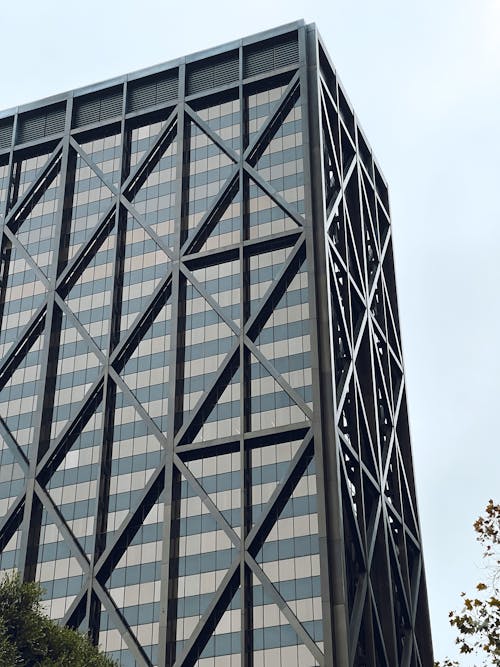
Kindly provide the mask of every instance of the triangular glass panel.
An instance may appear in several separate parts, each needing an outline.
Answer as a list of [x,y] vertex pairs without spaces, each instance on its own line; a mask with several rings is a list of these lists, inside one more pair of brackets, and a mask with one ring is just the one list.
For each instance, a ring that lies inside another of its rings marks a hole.
[[108,187],[102,180],[87,164],[80,155],[76,154],[74,177],[74,184],[73,203],[71,209],[71,218],[68,245],[68,261],[72,258],[83,244],[88,240],[92,231],[110,208],[114,200],[114,195]]
[[225,101],[205,107],[206,101],[203,108],[199,108],[195,105],[197,113],[221,139],[231,147],[234,151],[239,152],[240,146],[240,123],[241,119],[239,99],[228,99]]
[[385,302],[383,289],[382,284],[382,280],[379,278],[375,287],[373,295],[370,306],[370,310],[372,315],[378,324],[383,333],[386,331],[385,320]]
[[[273,667],[277,665],[307,665],[313,667],[320,665],[302,642],[278,606],[272,599],[255,575],[253,575],[252,584],[253,618],[253,651],[255,663],[264,667]],[[302,623],[308,633],[314,636],[321,650],[322,644],[322,621],[320,616],[317,621],[317,604],[311,603],[321,595],[321,589],[318,583],[317,590],[304,589],[304,593],[312,593],[314,597],[304,598],[296,601],[301,606],[307,607],[306,617],[310,616],[312,620]]]
[[349,295],[352,326],[352,347],[355,348],[357,343],[364,317],[367,310],[364,302],[351,278],[349,278]]
[[[312,408],[312,377],[310,352],[311,350],[307,264],[305,260],[289,284],[284,294],[276,304],[271,314],[255,341],[260,351],[273,365],[290,386],[297,391],[308,405]],[[263,254],[256,257],[262,258]]]
[[342,124],[340,126],[340,133],[342,156],[342,167],[344,176],[346,175],[353,160],[355,155],[355,148],[348,134],[345,130]]
[[369,546],[372,544],[373,536],[381,519],[377,519],[379,509],[381,502],[380,488],[377,483],[378,481],[374,483],[371,478],[364,474],[362,476],[364,508],[364,520],[366,539]]
[[99,462],[103,432],[103,408],[102,402],[84,426],[58,467],[46,484],[46,489],[61,513],[74,536],[90,560],[94,547],[93,537],[95,528],[99,472]]
[[383,248],[390,226],[390,222],[388,217],[381,205],[377,201],[377,215],[379,236],[379,240],[380,248]]
[[346,228],[342,201],[339,207],[333,215],[328,232],[329,236],[341,258],[346,267],[348,265],[346,233]]
[[82,148],[92,161],[101,171],[108,182],[116,186],[119,185],[121,179],[120,170],[120,159],[122,146],[121,143],[121,132],[104,137],[95,139],[89,141],[79,142]]
[[162,493],[147,515],[143,517],[142,524],[115,567],[106,585],[111,597],[141,646],[153,664],[157,664],[157,651],[159,636],[162,550],[163,532],[164,494]]
[[239,528],[241,524],[241,469],[240,452],[238,451],[212,456],[205,455],[202,459],[190,460],[185,463],[190,471],[224,517],[233,528]]
[[348,188],[350,193],[346,198],[345,211],[347,228],[348,268],[351,278],[357,286],[360,293],[364,294],[366,290],[365,283],[365,276],[363,258],[363,229],[361,223],[361,218],[359,208],[359,191],[357,185],[353,183],[356,179],[349,180]]
[[4,575],[10,572],[21,569],[21,564],[19,561],[22,532],[20,527],[14,533],[3,549],[0,555],[0,570]]
[[256,523],[265,508],[277,486],[284,477],[294,456],[301,445],[301,440],[278,443],[261,447],[257,447],[250,450],[251,501],[252,509],[252,524]]
[[[408,536],[406,536],[406,552],[408,567],[408,572],[410,581],[416,580],[418,576],[418,571],[421,564],[421,555],[420,550],[416,543]],[[418,596],[418,591],[413,591],[412,597],[414,602],[415,597]]]
[[[258,153],[259,157],[255,165],[256,169],[261,177],[267,181],[288,203],[293,205],[299,213],[304,214],[304,182],[302,116],[302,106],[300,97],[297,92],[291,99],[293,107],[287,102],[278,121],[273,127],[266,148]],[[279,155],[279,162],[275,157]]]
[[18,496],[23,492],[25,485],[25,475],[19,463],[17,458],[6,444],[4,439],[0,434],[0,468],[1,472],[0,493],[0,519],[3,519]]
[[121,319],[120,332],[126,332],[138,314],[142,311],[147,300],[153,293],[160,280],[166,276],[170,262],[166,254],[150,236],[128,212],[127,215],[126,230],[124,242],[124,251],[122,293]]
[[[360,175],[364,193],[365,202],[370,218],[373,230],[373,234],[378,250],[379,257],[380,255],[381,247],[377,224],[377,204],[375,190],[370,179],[363,170],[360,170]],[[361,135],[358,136],[362,139]]]
[[283,389],[265,367],[251,354],[250,365],[250,430],[254,431],[303,422],[307,419],[303,411]]
[[67,423],[75,414],[77,409],[94,382],[98,379],[102,367],[98,357],[93,353],[86,342],[64,312],[59,311],[61,319],[61,329],[57,370],[55,382],[54,401],[54,409],[52,421],[51,439],[57,438]]
[[180,479],[179,502],[175,529],[175,533],[178,537],[177,580],[177,603],[176,654],[177,658],[181,657],[185,643],[192,634],[201,617],[207,609],[223,579],[234,560],[239,553],[227,535],[220,527],[207,508],[182,475]]
[[227,320],[231,320],[238,325],[240,324],[241,283],[240,270],[240,262],[239,259],[191,270],[194,277],[214,300],[219,304]]
[[248,187],[249,212],[248,215],[248,238],[253,239],[262,238],[266,236],[275,235],[280,235],[284,232],[299,229],[298,224],[279,206],[273,201],[269,195],[250,179]]
[[[341,150],[339,131],[339,118],[336,107],[337,101],[337,95],[335,87],[331,90],[321,84],[321,91],[323,123],[327,118],[330,135],[333,141],[331,146],[334,150],[336,154],[336,163],[340,168]],[[332,100],[332,95],[335,100],[335,106]]]
[[396,648],[399,665],[403,660],[407,641],[411,641],[411,626],[410,613],[407,607],[407,597],[405,600],[405,595],[404,588],[397,565],[395,555],[390,559],[391,563],[391,574],[392,592],[393,612],[396,640]]
[[378,427],[379,439],[382,456],[382,464],[384,467],[386,458],[389,452],[389,447],[393,428],[392,411],[385,383],[379,367],[376,362],[374,367],[375,385],[375,393],[376,407],[378,418]]
[[358,348],[357,354],[354,362],[355,368],[356,385],[358,406],[363,408],[366,419],[366,424],[370,431],[370,436],[375,447],[379,447],[379,442],[377,426],[377,419],[376,392],[373,380],[372,373],[366,373],[365,369],[371,367],[372,361],[372,342],[369,333],[368,327],[364,327],[363,332],[357,342]]
[[239,190],[237,190],[226,207],[222,207],[217,213],[211,221],[208,221],[200,233],[200,242],[196,244],[199,249],[197,252],[206,252],[226,247],[240,242],[241,238],[241,196]]
[[[379,622],[377,618],[374,609],[373,614],[373,630],[374,640],[375,662],[375,667],[386,667],[389,663],[383,640],[382,639],[382,634]],[[372,605],[376,607],[375,603]]]
[[364,225],[365,260],[366,268],[366,274],[368,278],[368,286],[370,290],[373,283],[379,262],[379,256],[378,241],[374,227],[372,223],[371,216],[367,205],[364,188],[361,188],[362,196],[362,210]]
[[187,183],[188,190],[187,203],[187,233],[189,237],[213,204],[216,196],[233,171],[234,163],[194,122],[189,121],[188,128],[189,145],[188,152],[189,165]]
[[366,666],[373,664],[372,654],[373,648],[373,630],[371,625],[370,616],[371,616],[369,598],[366,594],[363,607],[362,618],[358,636],[355,645],[355,665]]
[[389,569],[388,555],[384,537],[384,528],[381,521],[377,531],[373,556],[371,563],[371,576],[370,576],[374,597],[374,603],[380,623],[380,628],[388,660],[382,664],[399,664],[395,654],[395,648],[393,622],[393,613],[386,601],[391,600],[391,581]]
[[72,554],[69,544],[65,541],[57,526],[52,522],[44,507],[42,513],[38,557],[35,580],[41,583],[44,590],[42,601],[42,607],[52,620],[62,619],[75,598],[80,592],[86,578],[78,561]]
[[302,475],[291,496],[279,514],[274,515],[275,523],[261,548],[256,555],[256,560],[302,624],[316,641],[322,641],[322,620],[318,521],[315,464],[313,459]]
[[[419,533],[416,517],[416,514],[414,510],[414,506],[409,489],[405,471],[403,466],[401,464],[400,469],[401,492],[402,502],[402,510],[405,524],[407,528],[418,541]],[[408,538],[406,543],[410,543],[410,538]]]
[[282,98],[284,93],[287,88],[287,84],[285,84],[250,94],[247,98],[246,103],[248,118],[248,141],[250,145],[259,133],[262,126],[271,113],[275,109],[279,106],[279,102]]
[[38,280],[34,271],[21,255],[17,248],[4,239],[4,245],[2,269],[2,283],[5,287],[1,288],[1,302],[3,306],[1,313],[0,352],[0,357],[5,356],[15,342],[19,341],[21,331],[26,326],[30,319],[46,298],[46,290],[43,284]]
[[379,376],[384,388],[384,394],[391,414],[394,414],[395,406],[394,398],[392,389],[389,354],[389,349],[384,339],[378,334],[378,330],[374,326],[373,333],[373,338],[374,362],[377,367],[377,373]]
[[363,515],[362,510],[362,497],[359,478],[359,469],[353,457],[344,454],[345,473],[341,475],[341,482],[343,498],[343,519],[346,578],[346,584],[349,613],[351,617],[358,588],[361,583],[362,576],[366,569],[363,557],[362,539],[361,535]]
[[337,262],[332,262],[333,268],[330,274],[331,278],[330,283],[330,297],[332,320],[333,357],[337,398],[341,396],[351,359],[351,351],[349,342],[350,338],[350,326],[348,304],[348,297],[349,291],[348,282],[348,278],[342,266]]
[[105,608],[101,608],[100,617],[99,648],[106,653],[108,657],[115,661],[117,665],[122,665],[125,667],[137,667],[136,661],[123,638],[121,631],[117,629],[115,623],[108,613]]
[[130,171],[133,172],[145,153],[149,151],[162,128],[163,124],[161,121],[158,121],[130,129],[131,130],[130,141]]
[[59,205],[58,192],[60,181],[60,160],[56,171],[53,170],[46,180],[43,193],[34,197],[22,210],[18,219],[14,223],[17,230],[16,236],[40,268],[48,275],[48,271],[52,263],[54,255],[54,240],[57,214]]
[[136,209],[143,217],[145,221],[164,243],[169,247],[174,247],[174,234],[176,211],[176,202],[177,198],[176,189],[177,139],[174,138],[149,162],[139,180],[139,189],[134,191],[132,201]]
[[372,476],[375,481],[379,482],[379,465],[375,455],[370,436],[370,432],[366,423],[365,416],[363,409],[363,405],[358,396],[357,404],[358,406],[358,417],[359,439],[359,453],[360,459]]
[[398,319],[395,319],[391,310],[388,306],[388,296],[387,291],[384,286],[383,292],[385,296],[386,324],[387,328],[385,334],[389,344],[394,352],[400,360],[402,357],[402,352],[399,331]]
[[206,409],[205,414],[201,413],[201,419],[202,425],[199,431],[193,439],[193,442],[203,442],[217,438],[233,436],[240,434],[241,430],[240,385],[240,371],[238,367],[231,377],[229,383],[219,390],[216,405]]
[[323,175],[327,214],[329,214],[340,191],[341,187],[341,182],[337,164],[333,139],[331,133],[332,128],[330,126],[329,120],[323,110],[322,117],[323,145]]
[[338,428],[343,436],[350,444],[354,448],[356,447],[357,437],[357,419],[355,395],[355,381],[353,376],[351,375],[349,382],[348,388],[346,392],[342,403],[339,403],[337,410]]
[[234,333],[193,286],[187,281],[186,288],[186,306],[185,337],[183,407],[184,414],[190,413],[202,395],[209,387],[215,378],[217,370],[234,344],[236,339]]
[[31,157],[15,161],[13,165],[13,172],[11,182],[14,184],[11,190],[11,200],[10,204],[11,208],[16,202],[20,200],[43,167],[47,163],[49,156],[48,152]]
[[391,506],[395,508],[398,513],[401,514],[401,501],[399,485],[399,468],[396,444],[393,442],[391,450],[390,460],[387,466],[384,493],[384,497]]
[[42,367],[42,358],[44,343],[44,336],[40,335],[34,342],[0,392],[0,414],[9,430],[27,458],[29,459],[30,449],[33,442],[37,423],[37,412],[40,408],[40,398]]
[[276,280],[292,251],[294,247],[290,246],[283,248],[279,248],[259,254],[251,256],[249,260],[249,296],[250,302],[249,306],[250,314],[253,315],[257,310],[262,298],[266,293],[271,284]]
[[[342,487],[344,508],[349,510],[350,514],[356,523],[361,513],[362,500],[361,485],[361,466],[357,456],[357,452],[352,450],[343,440],[340,444],[343,477],[342,478]],[[361,529],[359,525],[355,525],[357,539],[361,540]]]
[[222,615],[219,621],[211,633],[210,637],[204,648],[200,654],[199,660],[195,663],[195,667],[206,667],[207,665],[214,664],[214,660],[219,661],[223,655],[224,664],[228,667],[241,667],[241,589],[237,589],[229,605]]
[[107,533],[109,542],[113,532],[118,530],[129,511],[136,506],[149,480],[160,464],[163,449],[159,440],[149,432],[147,424],[141,417],[130,398],[117,387],[115,400],[113,438],[111,461],[111,472],[109,494]]
[[400,521],[395,515],[393,511],[389,508],[387,518],[388,519],[387,523],[390,535],[392,539],[391,548],[394,554],[394,557],[400,569],[403,579],[398,575],[400,582],[403,584],[405,593],[410,600],[411,595],[411,585],[407,565],[405,538],[405,531]]
[[66,303],[101,350],[106,351],[108,347],[111,322],[116,235],[113,229],[103,242],[65,298]]
[[395,280],[394,260],[392,244],[391,238],[388,243],[386,252],[383,263],[383,280],[388,304],[390,308],[396,332],[400,332],[398,307],[397,302],[397,294]]
[[158,311],[150,314],[144,325],[145,330],[137,342],[135,348],[121,371],[121,375],[140,403],[162,432],[167,433],[170,360],[171,304],[170,299],[164,294]]

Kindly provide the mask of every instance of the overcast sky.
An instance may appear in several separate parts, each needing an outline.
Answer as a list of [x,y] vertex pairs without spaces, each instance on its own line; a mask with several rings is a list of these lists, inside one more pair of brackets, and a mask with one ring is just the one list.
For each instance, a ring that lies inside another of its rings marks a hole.
[[459,607],[459,591],[472,589],[481,576],[479,550],[474,541],[472,524],[491,496],[500,501],[499,411],[500,405],[500,139],[500,0],[377,0],[273,0],[231,1],[85,0],[2,2],[0,110],[161,62],[300,18],[316,22],[390,186],[398,285],[416,473],[436,657],[454,654],[453,634],[447,623],[448,610]]

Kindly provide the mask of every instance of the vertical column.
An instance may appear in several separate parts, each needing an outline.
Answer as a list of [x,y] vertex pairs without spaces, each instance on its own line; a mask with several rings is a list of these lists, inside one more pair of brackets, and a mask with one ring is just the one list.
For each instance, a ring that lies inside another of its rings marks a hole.
[[184,342],[184,332],[179,323],[180,317],[184,317],[185,303],[182,286],[180,282],[180,261],[182,242],[182,218],[185,207],[183,190],[185,143],[185,115],[184,108],[186,68],[183,63],[179,67],[179,99],[177,107],[177,152],[176,175],[176,206],[174,236],[175,242],[172,271],[171,348],[169,379],[167,451],[165,460],[164,505],[164,528],[162,550],[158,666],[164,667],[175,664],[176,618],[176,582],[177,542],[174,531],[178,506],[178,488],[180,481],[173,464],[175,435],[179,426],[177,388],[179,382],[178,371],[182,365]]
[[65,129],[62,146],[60,180],[57,196],[59,207],[54,234],[54,241],[57,245],[53,260],[48,272],[49,286],[45,319],[44,342],[41,364],[42,371],[40,380],[42,403],[37,409],[37,425],[35,429],[33,452],[29,465],[29,470],[26,483],[26,494],[19,561],[19,565],[24,581],[35,580],[42,512],[42,505],[34,491],[37,465],[50,446],[54,392],[58,359],[61,317],[59,309],[55,306],[55,295],[57,278],[64,264],[65,251],[64,246],[66,239],[63,233],[65,218],[68,212],[64,205],[68,188],[72,188],[72,178],[67,179],[70,149],[70,132],[72,113],[72,97],[67,100]]
[[329,292],[325,232],[325,219],[322,165],[322,138],[321,134],[318,78],[319,64],[316,28],[312,25],[299,31],[301,59],[300,78],[303,107],[307,121],[305,125],[305,144],[310,148],[305,154],[306,223],[305,228],[309,280],[314,289],[310,294],[310,319],[312,324],[311,337],[314,412],[313,427],[317,472],[321,575],[323,608],[325,664],[343,666],[349,665],[348,646],[348,616],[345,583],[344,540],[342,524],[338,454],[335,429],[335,399],[333,385],[334,372],[331,353]]
[[7,171],[7,193],[3,202],[0,202],[0,216],[1,220],[0,235],[1,257],[4,262],[3,272],[0,276],[0,326],[2,325],[4,312],[5,298],[9,273],[11,249],[10,241],[3,235],[3,229],[5,222],[5,218],[9,210],[11,199],[11,187],[13,176],[14,153],[15,139],[17,129],[18,113],[14,117],[11,144],[9,155]]
[[[120,331],[124,255],[126,235],[126,216],[120,205],[120,200],[117,196],[116,202],[114,227],[116,231],[115,253],[113,267],[111,320],[108,338],[107,353],[104,371],[104,379],[102,403],[103,409],[103,420],[102,437],[99,460],[99,472],[97,496],[96,518],[94,528],[94,551],[90,569],[89,586],[87,596],[86,622],[89,634],[94,643],[98,643],[100,627],[100,617],[101,605],[99,600],[93,592],[93,579],[95,566],[106,547],[106,542],[109,502],[109,495],[113,446],[114,423],[116,400],[116,387],[109,374],[109,358],[119,341]],[[121,146],[119,170],[120,176],[119,191],[128,174],[130,153],[125,121],[126,111],[127,83],[125,82],[123,90],[121,122],[120,126]]]
[[251,529],[251,470],[244,434],[249,430],[249,418],[250,412],[248,402],[249,397],[248,378],[248,355],[244,343],[244,327],[249,315],[249,270],[248,261],[244,251],[244,244],[248,237],[248,189],[243,165],[245,148],[248,142],[247,108],[243,83],[244,71],[243,48],[240,44],[239,60],[240,140],[239,188],[241,205],[240,212],[241,219],[239,256],[240,266],[240,295],[241,305],[240,319],[241,323],[239,360],[240,374],[240,459],[241,481],[241,526],[240,571],[241,629],[241,663],[243,667],[251,667],[253,663],[253,621],[252,576],[245,563],[245,540]]

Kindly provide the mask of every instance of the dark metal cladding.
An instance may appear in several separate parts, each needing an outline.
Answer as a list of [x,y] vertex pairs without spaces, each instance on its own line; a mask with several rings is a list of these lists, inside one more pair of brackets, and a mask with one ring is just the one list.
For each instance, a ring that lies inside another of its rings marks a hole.
[[25,580],[41,580],[50,617],[86,632],[123,666],[390,666],[427,667],[432,664],[432,649],[412,464],[394,272],[387,187],[314,26],[298,22],[161,66],[0,114],[0,218],[2,238],[0,281],[0,569],[19,568]]

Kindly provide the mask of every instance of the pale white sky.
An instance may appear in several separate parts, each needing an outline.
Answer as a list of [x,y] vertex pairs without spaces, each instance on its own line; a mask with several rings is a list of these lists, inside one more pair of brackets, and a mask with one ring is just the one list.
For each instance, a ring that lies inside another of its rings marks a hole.
[[500,412],[500,307],[500,0],[420,0],[417,4],[392,0],[276,0],[230,1],[88,0],[81,2],[54,0],[26,0],[22,3],[2,2],[0,110],[167,60],[300,18],[316,22],[390,186],[401,319],[416,472],[436,657],[454,654],[453,633],[446,622],[449,609],[459,606],[459,592],[473,587],[480,577],[480,552],[474,542],[472,524],[491,496],[500,500],[499,434],[496,419]]

